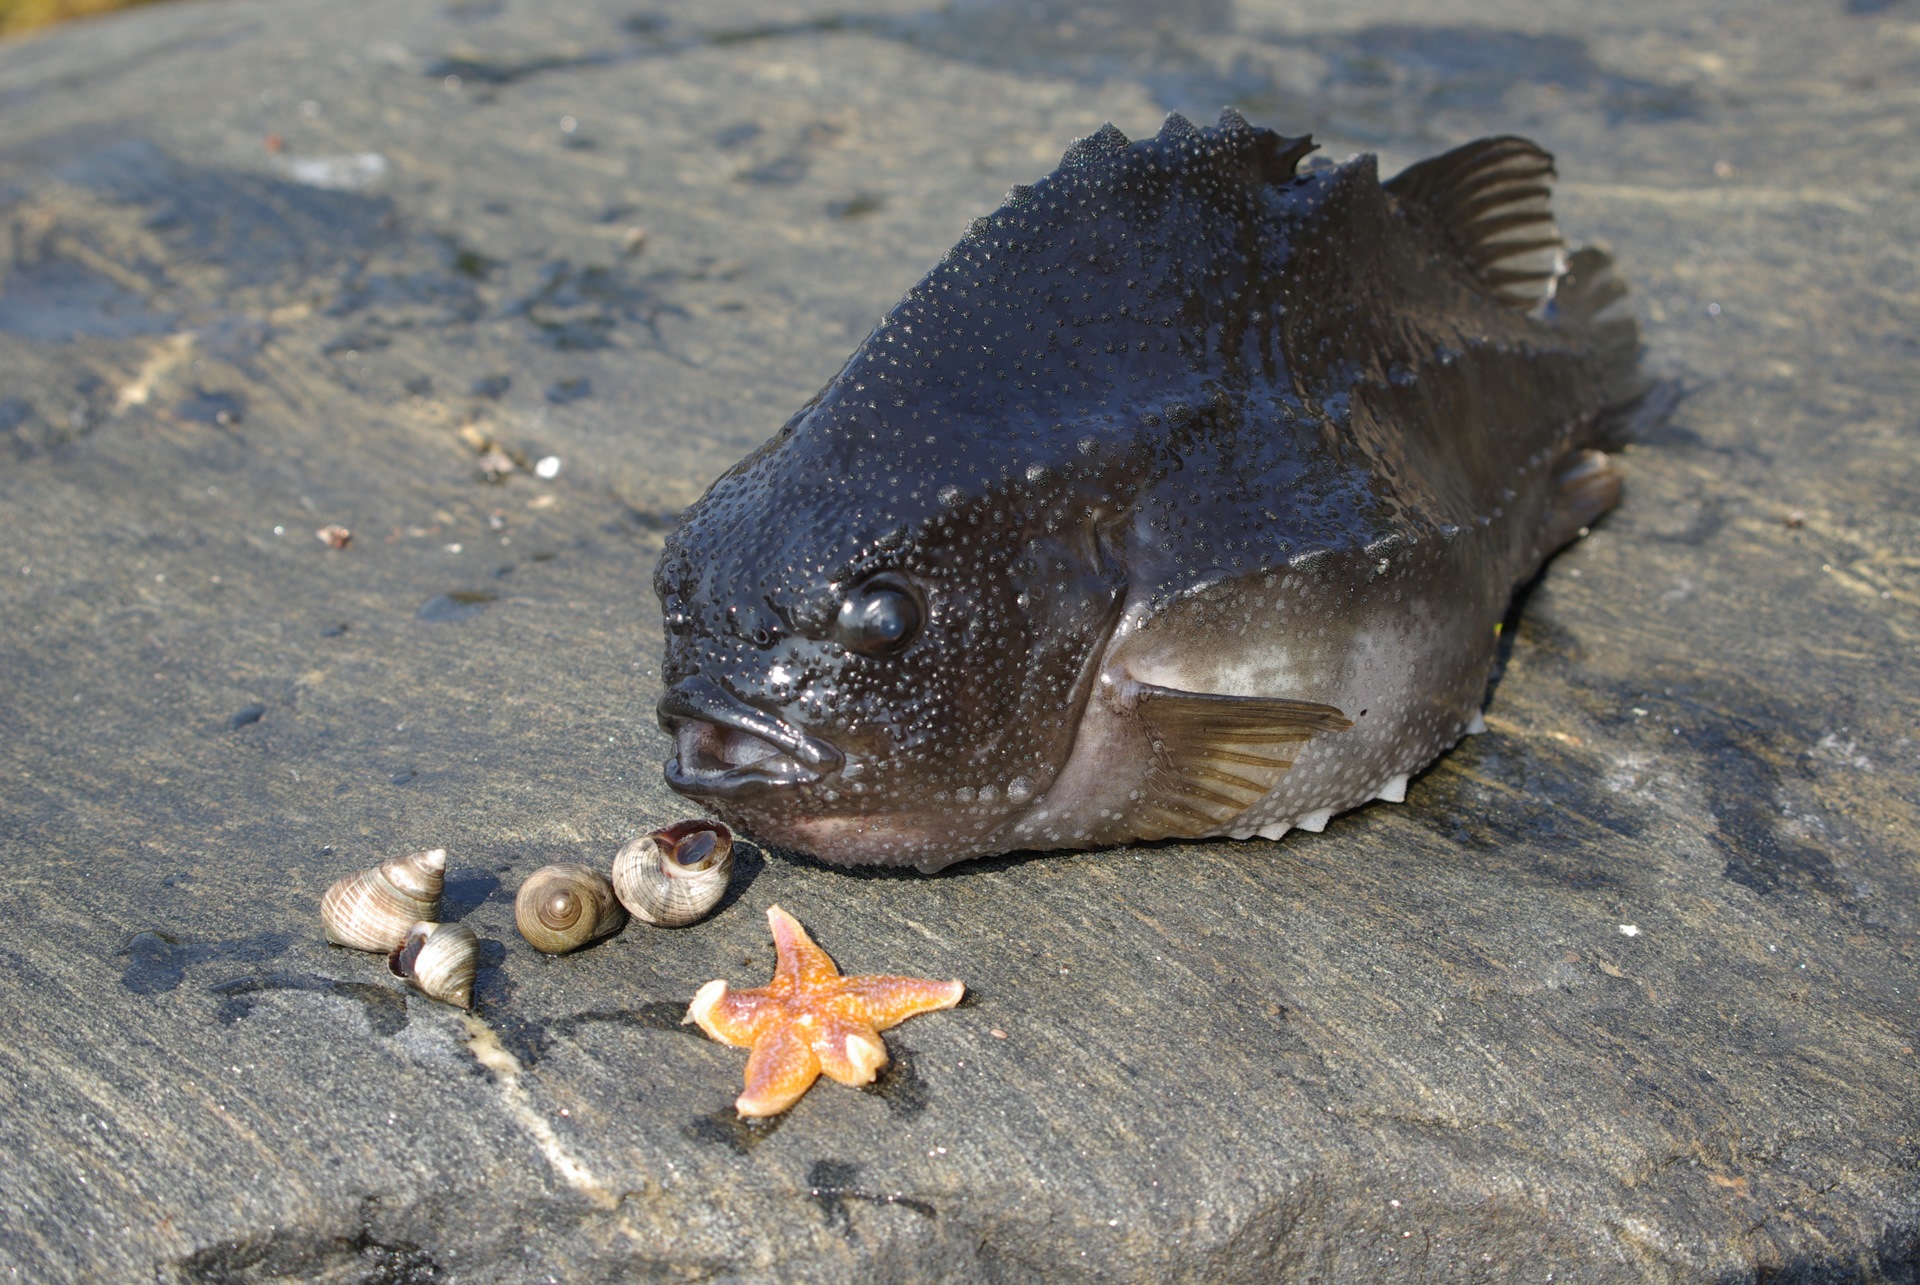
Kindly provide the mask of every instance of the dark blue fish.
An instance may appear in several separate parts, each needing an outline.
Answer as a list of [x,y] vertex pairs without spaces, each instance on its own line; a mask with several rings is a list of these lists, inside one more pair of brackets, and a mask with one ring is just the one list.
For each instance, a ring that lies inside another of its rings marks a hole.
[[975,855],[1172,837],[1279,835],[1375,798],[1401,798],[1412,774],[1476,727],[1501,618],[1515,588],[1619,498],[1620,477],[1603,453],[1650,404],[1623,283],[1599,250],[1565,254],[1548,205],[1552,157],[1517,137],[1477,141],[1380,182],[1373,157],[1302,167],[1312,143],[1253,127],[1229,110],[1211,130],[1172,116],[1156,138],[1133,144],[1110,126],[1074,145],[1048,179],[1011,191],[877,327],[835,378],[772,439],[716,481],[668,541],[655,576],[668,630],[660,719],[676,739],[667,782],[759,838],[838,862],[940,866]]

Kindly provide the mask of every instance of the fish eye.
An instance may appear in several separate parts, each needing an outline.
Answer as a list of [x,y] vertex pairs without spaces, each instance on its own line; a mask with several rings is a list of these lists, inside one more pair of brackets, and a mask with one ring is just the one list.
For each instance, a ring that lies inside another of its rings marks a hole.
[[922,612],[916,596],[906,582],[897,576],[883,574],[869,579],[851,591],[840,607],[836,623],[836,636],[847,648],[864,655],[878,657],[898,654],[913,642],[919,631]]

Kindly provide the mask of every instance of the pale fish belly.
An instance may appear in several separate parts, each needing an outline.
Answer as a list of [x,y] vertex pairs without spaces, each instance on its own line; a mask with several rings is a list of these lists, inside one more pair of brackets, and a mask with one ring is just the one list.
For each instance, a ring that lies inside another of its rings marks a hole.
[[[1116,657],[1133,680],[1186,691],[1305,700],[1337,707],[1353,722],[1346,731],[1317,736],[1299,748],[1292,766],[1267,794],[1213,833],[1238,838],[1279,838],[1293,827],[1319,832],[1333,815],[1376,799],[1403,800],[1408,780],[1481,724],[1481,705],[1508,591],[1485,582],[1444,594],[1442,584],[1461,585],[1460,577],[1430,574],[1438,568],[1424,559],[1411,559],[1353,589],[1348,578],[1332,574],[1269,577],[1215,591],[1213,604],[1191,604],[1192,617],[1175,627],[1143,629]],[[1165,645],[1137,646],[1151,637]]]

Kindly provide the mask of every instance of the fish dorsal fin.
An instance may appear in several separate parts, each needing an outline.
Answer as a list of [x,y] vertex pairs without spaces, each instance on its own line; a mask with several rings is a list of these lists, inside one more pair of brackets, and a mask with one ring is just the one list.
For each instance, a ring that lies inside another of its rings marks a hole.
[[1336,707],[1304,701],[1188,692],[1147,684],[1137,685],[1134,711],[1146,730],[1151,754],[1139,816],[1141,837],[1188,837],[1216,831],[1267,794],[1288,769],[1302,746],[1316,735],[1348,729],[1352,722]]
[[1168,114],[1156,139],[1163,144],[1175,148],[1197,142],[1200,136],[1200,131],[1191,120],[1181,113],[1176,111]]
[[1088,168],[1118,156],[1129,146],[1130,138],[1108,121],[1094,133],[1073,142],[1062,156],[1062,168]]
[[1479,140],[1409,167],[1383,185],[1414,218],[1440,230],[1462,255],[1467,265],[1501,302],[1522,312],[1536,309],[1549,300],[1565,247],[1550,207],[1553,156],[1527,140],[1510,135]]

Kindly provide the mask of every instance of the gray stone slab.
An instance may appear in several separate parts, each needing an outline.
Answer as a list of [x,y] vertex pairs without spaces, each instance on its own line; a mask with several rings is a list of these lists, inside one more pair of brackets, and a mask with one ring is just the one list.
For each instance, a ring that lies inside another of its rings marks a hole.
[[[1920,14],[1911,3],[1210,3],[694,4],[241,1],[151,8],[0,45],[0,962],[0,1271],[17,1280],[1777,1280],[1913,1280],[1920,1248],[1920,1073],[1915,1072],[1920,428]],[[539,958],[511,930],[512,889],[549,860],[607,861],[624,837],[687,810],[660,785],[653,558],[678,509],[796,408],[967,223],[1106,118],[1134,135],[1232,101],[1256,120],[1399,163],[1484,132],[1528,132],[1560,155],[1564,226],[1611,243],[1636,288],[1652,354],[1692,389],[1671,426],[1627,454],[1628,501],[1530,592],[1481,736],[1416,781],[1405,806],[1364,808],[1313,836],[978,862],[935,877],[860,875],[753,848],[732,901],[691,930],[628,932],[572,959]],[[872,1093],[823,1084],[773,1127],[732,1121],[743,1057],[676,1024],[700,982],[765,980],[768,904],[791,909],[847,969],[964,977],[973,1001],[893,1031],[894,1068]],[[314,905],[338,874],[429,844],[454,854],[447,911],[489,942],[471,1018],[403,993],[377,960],[324,945]],[[475,441],[561,470],[487,481]]]

